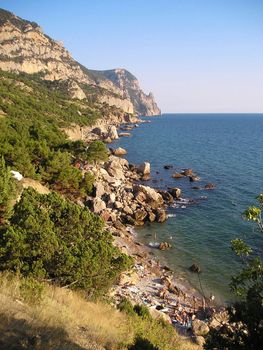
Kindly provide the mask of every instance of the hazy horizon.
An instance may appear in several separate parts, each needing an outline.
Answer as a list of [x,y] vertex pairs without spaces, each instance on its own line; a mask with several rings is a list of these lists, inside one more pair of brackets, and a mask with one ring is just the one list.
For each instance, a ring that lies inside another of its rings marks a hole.
[[128,70],[137,77],[145,93],[152,91],[163,113],[263,113],[263,0],[216,0],[212,1],[206,0],[164,0],[124,1],[116,0],[102,0],[98,2],[79,0],[64,2],[60,0],[54,2],[50,0],[36,2],[32,0],[21,2],[14,0],[2,0],[0,6],[23,18],[36,22],[43,28],[44,32],[56,40],[62,40],[74,58],[88,68],[101,70],[121,67]]

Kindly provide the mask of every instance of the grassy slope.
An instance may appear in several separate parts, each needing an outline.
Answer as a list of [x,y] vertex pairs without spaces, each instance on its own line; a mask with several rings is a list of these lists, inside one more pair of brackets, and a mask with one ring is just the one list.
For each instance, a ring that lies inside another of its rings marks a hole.
[[88,302],[80,295],[67,289],[44,285],[39,290],[39,285],[31,284],[29,280],[20,279],[9,274],[1,274],[0,279],[1,286],[0,293],[0,330],[1,334],[0,349],[66,349],[125,349],[133,343],[136,335],[147,337],[152,343],[159,345],[158,349],[167,350],[177,349],[182,350],[194,350],[199,348],[175,334],[171,329],[155,321],[143,320],[139,316],[131,317],[105,304]]

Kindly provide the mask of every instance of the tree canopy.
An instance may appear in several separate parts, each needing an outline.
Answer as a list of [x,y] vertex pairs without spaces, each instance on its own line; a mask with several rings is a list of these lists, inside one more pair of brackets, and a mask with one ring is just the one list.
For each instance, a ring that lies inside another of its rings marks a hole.
[[121,271],[127,268],[131,261],[129,257],[121,253],[113,244],[112,235],[104,229],[104,225],[102,219],[88,210],[62,198],[59,194],[53,192],[47,195],[41,195],[31,188],[24,190],[20,201],[15,205],[13,214],[10,219],[10,224],[1,228],[0,245],[0,265],[2,270],[11,270],[20,273],[25,276],[31,276],[38,279],[49,279],[62,286],[73,284],[75,288],[81,288],[86,290],[91,294],[105,291],[116,279]]

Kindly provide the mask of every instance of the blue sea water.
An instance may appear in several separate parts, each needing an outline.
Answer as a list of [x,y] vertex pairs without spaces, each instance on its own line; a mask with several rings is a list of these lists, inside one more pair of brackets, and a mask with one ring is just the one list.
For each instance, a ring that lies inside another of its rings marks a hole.
[[[112,145],[124,147],[128,151],[127,158],[132,163],[151,162],[152,179],[146,183],[156,188],[178,187],[182,189],[183,197],[195,199],[198,203],[179,208],[170,208],[168,213],[173,214],[164,224],[148,224],[137,230],[138,239],[147,244],[151,242],[170,241],[173,249],[163,252],[154,249],[155,254],[195,287],[200,290],[200,284],[196,274],[189,273],[188,268],[192,263],[197,263],[201,268],[201,282],[206,295],[213,293],[219,303],[230,301],[231,297],[228,286],[232,275],[236,273],[240,267],[240,263],[230,249],[230,240],[239,236],[249,242],[261,255],[263,248],[263,235],[253,230],[253,225],[242,220],[241,215],[245,208],[253,203],[256,195],[263,192],[263,115],[247,114],[167,114],[159,117],[144,118],[152,122],[143,124],[133,130],[131,137],[120,138]],[[171,176],[173,172],[180,171],[184,168],[191,168],[201,177],[201,181],[197,183],[190,183],[188,178],[174,180]],[[216,189],[209,191],[192,189],[193,185],[203,186],[210,181],[216,185]],[[166,164],[172,164],[174,169],[166,170],[162,167]]]

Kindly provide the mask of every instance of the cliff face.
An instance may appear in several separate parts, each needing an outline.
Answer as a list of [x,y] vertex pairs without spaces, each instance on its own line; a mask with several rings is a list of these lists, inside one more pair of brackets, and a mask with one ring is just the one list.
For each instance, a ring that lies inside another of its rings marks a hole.
[[88,95],[88,88],[91,87],[98,92],[96,96],[99,102],[115,106],[128,113],[136,113],[142,115],[149,115],[160,114],[160,111],[155,102],[152,94],[146,95],[140,88],[137,79],[131,74],[123,69],[118,69],[107,71],[93,71],[84,67],[74,60],[68,51],[64,48],[63,43],[54,40],[44,34],[41,28],[35,23],[24,20],[7,11],[0,9],[0,69],[5,71],[20,72],[24,72],[30,74],[40,73],[43,79],[54,81],[67,81],[68,92],[72,98],[85,99]]

